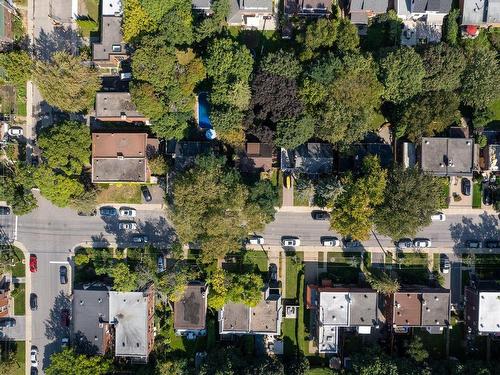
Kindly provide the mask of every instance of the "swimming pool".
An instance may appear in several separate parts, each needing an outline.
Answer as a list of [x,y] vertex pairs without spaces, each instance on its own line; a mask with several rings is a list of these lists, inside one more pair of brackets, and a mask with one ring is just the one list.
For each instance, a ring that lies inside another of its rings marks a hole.
[[209,113],[209,109],[208,94],[206,93],[200,93],[198,97],[198,124],[201,129],[212,129],[212,126],[210,122]]

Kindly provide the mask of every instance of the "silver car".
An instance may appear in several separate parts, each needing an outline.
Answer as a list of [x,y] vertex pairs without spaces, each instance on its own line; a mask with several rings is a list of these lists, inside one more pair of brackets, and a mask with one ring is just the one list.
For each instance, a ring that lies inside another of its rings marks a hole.
[[422,238],[420,239],[416,239],[413,241],[413,245],[417,248],[427,248],[431,247],[431,241],[430,239],[426,239]]
[[282,246],[291,247],[300,246],[300,239],[295,237],[284,237],[286,238],[282,238],[281,242]]
[[136,217],[137,212],[134,208],[122,207],[119,210],[119,212],[120,216],[129,217]]
[[119,225],[119,229],[124,230],[133,230],[137,229],[137,224],[134,222],[120,222]]

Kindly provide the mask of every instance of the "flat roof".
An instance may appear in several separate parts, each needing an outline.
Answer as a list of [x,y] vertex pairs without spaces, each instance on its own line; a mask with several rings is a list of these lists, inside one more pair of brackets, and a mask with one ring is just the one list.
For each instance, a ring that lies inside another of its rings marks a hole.
[[398,326],[421,326],[421,315],[422,313],[421,308],[420,293],[414,292],[398,292],[394,294],[394,301],[393,312],[394,310],[393,322]]
[[322,326],[318,327],[318,349],[319,353],[332,353],[334,354],[338,352],[338,326],[328,325],[326,326]]
[[426,171],[439,176],[463,176],[472,175],[473,169],[474,140],[470,138],[452,138],[430,137],[423,137],[421,147],[421,166],[422,170]]
[[174,329],[178,329],[187,330],[191,329],[196,330],[200,330],[205,329],[206,325],[207,293],[206,285],[188,285],[181,300],[174,302]]
[[126,182],[145,182],[147,174],[146,167],[146,158],[126,158],[122,159],[116,158],[92,158],[92,182],[117,182],[121,181]]
[[148,135],[147,133],[92,133],[92,158],[115,158],[123,156],[125,158],[133,157],[140,158],[145,158],[146,156],[147,141]]
[[110,294],[110,320],[114,323],[115,331],[115,356],[148,357],[148,298],[141,292],[118,292],[112,291]]
[[319,304],[320,310],[319,314],[320,320],[323,325],[334,325],[347,326],[349,321],[349,292],[321,292],[319,296]]
[[449,324],[450,306],[450,295],[449,291],[445,292],[426,292],[422,293],[422,326],[446,326]]
[[101,18],[101,34],[99,43],[93,43],[92,46],[93,60],[98,61],[108,61],[111,55],[122,55],[126,54],[125,44],[123,40],[122,27],[122,17],[113,15],[103,15]]
[[96,112],[96,118],[100,119],[103,118],[133,118],[144,119],[144,117],[141,113],[137,111],[136,106],[132,103],[130,92],[98,92],[96,95],[96,102],[95,106]]
[[489,291],[487,292],[479,292],[479,298],[478,331],[481,332],[500,332],[500,291]]
[[351,292],[350,295],[351,300],[350,307],[350,326],[377,325],[377,291],[365,291],[363,292]]
[[263,300],[256,306],[250,309],[250,331],[255,332],[263,332],[276,333],[278,330],[277,326],[278,302],[281,301],[273,300]]
[[234,331],[235,332],[248,332],[250,327],[249,317],[250,312],[250,308],[242,304],[238,304],[230,302],[224,305],[222,312],[222,323],[221,330],[228,332]]

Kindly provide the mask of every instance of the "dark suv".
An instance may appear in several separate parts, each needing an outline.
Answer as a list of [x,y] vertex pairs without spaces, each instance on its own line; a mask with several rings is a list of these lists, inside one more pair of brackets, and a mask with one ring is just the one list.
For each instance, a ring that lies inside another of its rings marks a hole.
[[37,310],[38,306],[37,299],[37,295],[35,293],[31,293],[30,296],[30,307],[32,311]]
[[466,178],[462,178],[461,183],[462,194],[466,196],[470,196],[471,194],[471,184],[470,180]]

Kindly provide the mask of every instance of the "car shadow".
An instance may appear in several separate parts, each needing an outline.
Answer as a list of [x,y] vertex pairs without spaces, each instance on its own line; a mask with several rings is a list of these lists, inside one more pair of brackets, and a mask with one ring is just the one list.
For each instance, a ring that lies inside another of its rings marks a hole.
[[53,305],[49,313],[49,318],[44,322],[45,326],[45,337],[51,341],[44,349],[43,367],[46,368],[50,362],[50,356],[54,353],[60,350],[63,337],[64,338],[70,338],[70,328],[71,324],[67,327],[62,324],[61,316],[64,309],[71,311],[71,303],[70,298],[61,291],[56,297]]
[[479,221],[474,221],[472,218],[463,216],[461,223],[451,224],[449,227],[451,237],[454,242],[454,252],[459,254],[461,249],[465,247],[467,241],[471,240],[482,241],[484,246],[484,241],[491,240],[496,240],[500,239],[500,224],[496,214],[490,214],[485,211],[478,216]]

